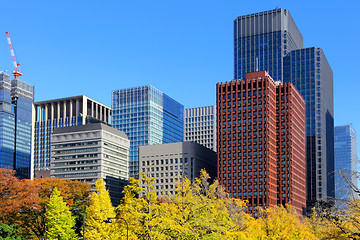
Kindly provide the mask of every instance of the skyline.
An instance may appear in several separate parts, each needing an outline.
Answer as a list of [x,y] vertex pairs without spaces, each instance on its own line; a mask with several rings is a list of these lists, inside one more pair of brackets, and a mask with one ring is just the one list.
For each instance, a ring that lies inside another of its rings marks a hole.
[[[119,3],[114,1],[108,5],[97,3],[86,4],[82,1],[74,3],[67,1],[61,5],[47,2],[31,3],[20,1],[15,19],[12,15],[11,5],[3,4],[5,10],[0,17],[5,24],[0,27],[0,70],[7,70],[8,74],[13,70],[10,53],[6,41],[5,31],[9,31],[17,59],[20,63],[23,75],[20,79],[29,83],[35,85],[35,101],[39,101],[74,96],[83,94],[104,104],[111,107],[111,91],[150,84],[182,104],[187,108],[214,105],[216,97],[215,91],[216,83],[230,81],[233,76],[233,20],[239,16],[272,9],[277,7],[289,10],[304,39],[304,48],[313,46],[322,48],[332,68],[334,75],[334,88],[335,126],[351,123],[356,130],[360,129],[360,108],[356,90],[360,88],[360,83],[355,79],[357,62],[356,56],[360,53],[359,48],[354,47],[360,34],[354,30],[357,22],[355,11],[360,4],[354,1],[351,7],[323,1],[313,2],[306,1],[301,5],[280,1],[273,2],[259,1],[255,4],[230,1],[226,3],[206,2],[165,2],[149,3],[144,1]],[[340,18],[334,18],[330,13],[341,12],[347,13]],[[96,82],[101,78],[110,78],[103,85]],[[200,86],[205,90],[201,93],[197,92]],[[53,83],[51,87],[47,85],[50,79]],[[333,28],[340,34],[333,34]],[[55,83],[57,91],[52,91]],[[350,37],[344,36],[345,31]],[[69,89],[70,83],[74,88]]]

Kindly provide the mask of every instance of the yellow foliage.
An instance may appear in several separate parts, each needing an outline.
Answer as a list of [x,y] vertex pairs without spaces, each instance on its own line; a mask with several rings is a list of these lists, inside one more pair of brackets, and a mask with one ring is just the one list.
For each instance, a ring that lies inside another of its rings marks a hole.
[[98,239],[107,240],[112,240],[117,238],[118,234],[115,230],[114,225],[109,223],[105,223],[104,220],[115,217],[114,207],[112,206],[108,191],[106,190],[104,180],[99,178],[96,182],[96,192],[93,192],[90,198],[90,203],[86,210],[86,223],[85,238],[89,240],[100,240]]
[[263,216],[256,220],[260,223],[263,239],[272,239],[277,240],[284,239],[294,239],[298,240],[305,239],[303,240],[318,239],[310,230],[307,225],[301,222],[299,218],[296,214],[295,210],[292,209],[290,205],[286,205],[286,208],[277,206],[265,209],[266,210],[260,209],[261,215]]

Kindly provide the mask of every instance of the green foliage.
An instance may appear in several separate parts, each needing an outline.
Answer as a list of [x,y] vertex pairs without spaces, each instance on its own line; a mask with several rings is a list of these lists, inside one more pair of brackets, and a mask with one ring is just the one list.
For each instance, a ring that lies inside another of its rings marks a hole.
[[47,210],[45,215],[46,219],[46,225],[47,227],[46,236],[48,240],[71,240],[78,239],[73,228],[75,224],[74,218],[71,214],[69,207],[66,204],[61,196],[59,191],[55,188],[52,193],[50,200],[47,206]]
[[114,207],[112,206],[109,194],[105,187],[104,179],[100,179],[96,181],[96,192],[93,192],[90,198],[90,203],[86,210],[86,222],[85,239],[92,240],[97,240],[101,239],[104,240],[117,239],[118,234],[114,229],[114,225],[110,223],[105,223],[104,220],[115,217]]
[[1,225],[0,223],[0,240],[21,240],[20,234],[18,230],[14,225],[10,225],[2,223]]

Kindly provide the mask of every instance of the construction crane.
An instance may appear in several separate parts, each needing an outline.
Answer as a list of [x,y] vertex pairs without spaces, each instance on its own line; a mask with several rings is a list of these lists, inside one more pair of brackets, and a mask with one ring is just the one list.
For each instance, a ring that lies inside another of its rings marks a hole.
[[14,52],[10,38],[9,33],[10,32],[6,32],[7,40],[9,45],[10,51],[12,57],[13,63],[15,70],[13,71],[14,79],[18,80],[20,78],[18,77],[23,75],[20,72],[20,63],[17,63],[16,60]]

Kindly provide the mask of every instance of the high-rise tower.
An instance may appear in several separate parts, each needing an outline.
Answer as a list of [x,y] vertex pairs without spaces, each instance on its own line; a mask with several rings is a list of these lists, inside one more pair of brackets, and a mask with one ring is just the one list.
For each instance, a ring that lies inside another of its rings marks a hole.
[[274,10],[241,16],[234,20],[234,79],[246,79],[246,73],[266,70],[274,80],[283,80],[283,57],[293,50],[300,49],[303,47],[303,38],[291,16],[288,10],[282,9],[276,9]]
[[319,201],[327,201],[329,196],[334,198],[334,181],[333,174],[334,170],[333,103],[333,73],[321,48],[303,48],[303,38],[291,16],[288,10],[282,9],[276,9],[268,11],[242,16],[235,19],[234,30],[234,62],[235,66],[234,73],[235,79],[244,79],[247,72],[266,70],[274,80],[293,83],[306,102],[306,127],[307,197],[307,205],[310,207]]
[[8,168],[16,170],[16,176],[20,178],[31,178],[31,147],[32,105],[34,97],[34,87],[18,79],[10,80],[10,76],[3,72],[0,75],[0,168]]
[[129,164],[130,177],[137,177],[138,171],[138,147],[141,145],[147,145],[177,142],[182,142],[184,135],[184,106],[152,86],[148,85],[144,86],[112,91],[112,127],[120,130],[126,133],[130,141]]
[[257,208],[285,204],[290,202],[298,212],[302,213],[306,205],[305,172],[305,102],[292,83],[281,84],[275,81],[264,71],[247,74],[247,80],[235,80],[224,83],[217,84],[217,116],[218,127],[217,134],[218,144],[217,148],[218,170],[218,178],[221,184],[225,186],[227,192],[233,197],[237,197],[248,201],[248,210],[254,217],[258,216]]
[[349,199],[350,195],[352,192],[349,185],[342,176],[339,171],[344,171],[344,172],[355,187],[358,187],[357,170],[358,157],[357,156],[357,136],[355,131],[351,124],[348,124],[344,126],[336,126],[334,134],[335,146],[335,183],[336,181],[335,190],[335,195],[336,199]]

